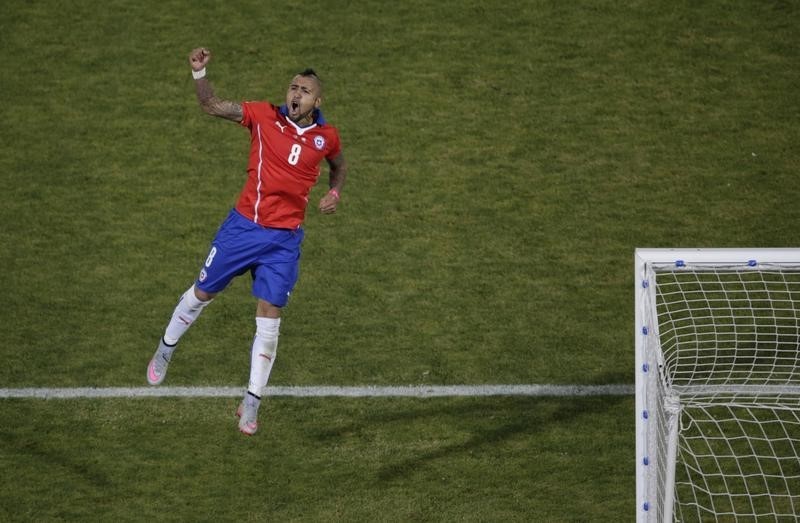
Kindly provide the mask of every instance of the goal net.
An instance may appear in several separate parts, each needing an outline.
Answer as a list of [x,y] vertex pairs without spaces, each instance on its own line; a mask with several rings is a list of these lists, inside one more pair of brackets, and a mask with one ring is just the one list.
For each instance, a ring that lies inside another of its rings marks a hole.
[[637,249],[635,254],[637,521],[721,521],[776,522],[800,520],[800,249]]

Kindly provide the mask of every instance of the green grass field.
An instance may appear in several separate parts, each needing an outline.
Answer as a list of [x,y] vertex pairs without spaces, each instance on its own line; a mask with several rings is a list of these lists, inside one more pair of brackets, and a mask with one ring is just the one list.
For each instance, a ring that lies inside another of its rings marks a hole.
[[[193,46],[213,49],[209,77],[222,98],[282,100],[291,74],[311,65],[326,81],[325,115],[340,129],[350,170],[339,213],[328,217],[313,212],[325,180],[314,192],[308,214],[301,278],[284,315],[273,385],[619,384],[633,382],[633,251],[635,247],[795,247],[799,245],[800,97],[799,4],[791,1],[645,2],[578,1],[308,2],[289,6],[270,2],[67,2],[11,0],[0,5],[0,264],[4,291],[0,311],[0,388],[144,386],[144,370],[176,300],[196,276],[214,232],[234,202],[245,178],[248,132],[200,113],[186,59]],[[268,399],[261,432],[249,440],[235,430],[233,399],[0,400],[0,520],[7,521],[627,521],[635,516],[633,396],[600,398]],[[181,342],[167,385],[245,385],[255,311],[247,280],[239,279],[213,303]]]

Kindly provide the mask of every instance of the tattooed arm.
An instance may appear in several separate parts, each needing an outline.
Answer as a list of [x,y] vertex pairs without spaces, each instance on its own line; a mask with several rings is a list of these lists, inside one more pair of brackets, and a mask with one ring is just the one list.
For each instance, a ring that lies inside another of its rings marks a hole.
[[199,78],[196,77],[195,84],[197,97],[202,109],[208,114],[226,119],[236,122],[241,122],[243,117],[243,110],[241,104],[227,100],[223,100],[215,96],[211,85],[209,81],[205,76],[204,72],[206,64],[210,61],[211,55],[210,51],[205,48],[197,48],[191,52],[189,58],[190,64],[195,75],[201,73],[204,75]]
[[346,179],[347,173],[347,163],[341,153],[333,159],[328,160],[330,170],[329,177],[329,192],[320,200],[319,209],[322,213],[327,214],[335,213],[340,197],[340,193]]

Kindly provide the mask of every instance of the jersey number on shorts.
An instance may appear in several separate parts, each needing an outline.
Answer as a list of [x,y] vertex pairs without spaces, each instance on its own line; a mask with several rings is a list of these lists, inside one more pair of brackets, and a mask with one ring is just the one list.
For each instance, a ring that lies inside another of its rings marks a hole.
[[290,165],[297,165],[302,150],[300,144],[293,144],[289,155],[287,160]]
[[210,251],[205,263],[205,267],[210,267],[217,252],[217,249],[215,245]]

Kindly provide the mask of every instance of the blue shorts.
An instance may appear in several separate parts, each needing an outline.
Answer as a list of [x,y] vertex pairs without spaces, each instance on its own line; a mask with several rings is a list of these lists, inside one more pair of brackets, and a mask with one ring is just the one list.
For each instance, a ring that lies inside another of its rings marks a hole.
[[209,293],[218,293],[225,289],[232,279],[243,274],[249,270],[253,279],[252,291],[254,296],[279,307],[285,306],[298,278],[300,250],[304,235],[302,228],[292,230],[263,227],[247,219],[234,209],[230,213],[218,230],[207,258],[195,283],[196,288]]

